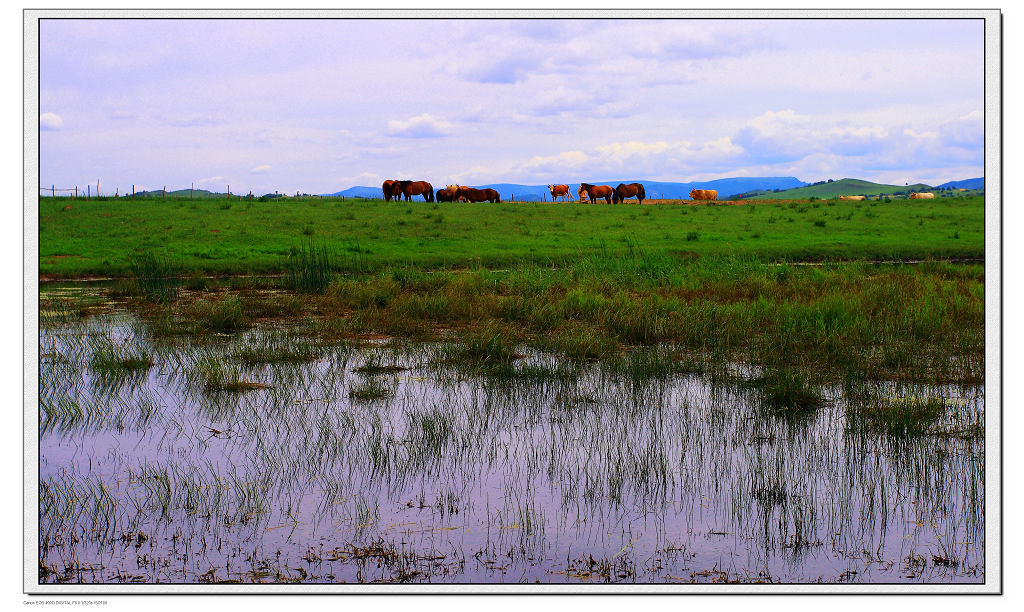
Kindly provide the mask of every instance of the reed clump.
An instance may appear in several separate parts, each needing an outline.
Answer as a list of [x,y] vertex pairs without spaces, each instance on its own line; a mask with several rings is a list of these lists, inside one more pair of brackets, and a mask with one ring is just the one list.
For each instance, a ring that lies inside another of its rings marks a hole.
[[90,362],[90,368],[95,372],[101,375],[108,376],[122,375],[147,371],[156,363],[151,353],[139,347],[134,347],[123,344],[118,344],[108,341],[103,343],[94,350]]
[[240,331],[249,328],[251,324],[250,318],[243,306],[242,301],[238,296],[229,295],[220,299],[201,299],[191,305],[188,313],[200,329],[208,331],[231,333]]
[[820,392],[810,381],[807,375],[803,371],[786,367],[780,368],[768,368],[759,376],[749,381],[749,385],[755,389],[760,400],[765,406],[772,410],[787,413],[801,412],[815,409],[823,404],[824,399]]
[[177,283],[172,265],[168,259],[149,251],[136,254],[129,259],[130,282],[129,286],[135,294],[153,302],[164,303],[172,301],[177,295]]
[[859,421],[871,430],[878,431],[897,438],[922,435],[932,432],[937,421],[946,413],[947,401],[941,397],[913,395],[903,397],[893,397],[879,396],[863,401],[855,403],[851,411],[854,421]]

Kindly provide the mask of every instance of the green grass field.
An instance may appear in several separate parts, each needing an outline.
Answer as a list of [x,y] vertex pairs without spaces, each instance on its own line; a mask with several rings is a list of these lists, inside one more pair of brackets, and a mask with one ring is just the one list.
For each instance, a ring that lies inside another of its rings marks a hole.
[[47,276],[127,275],[131,259],[141,253],[153,253],[182,273],[255,274],[283,272],[298,249],[311,242],[331,249],[338,269],[370,270],[405,264],[424,269],[505,266],[523,262],[560,263],[585,255],[626,253],[633,250],[678,256],[733,255],[769,261],[947,258],[981,258],[984,254],[984,197],[966,197],[930,201],[868,202],[800,201],[739,206],[662,204],[609,206],[572,203],[461,204],[318,198],[269,202],[234,200],[80,200],[41,198],[39,214],[39,272]]

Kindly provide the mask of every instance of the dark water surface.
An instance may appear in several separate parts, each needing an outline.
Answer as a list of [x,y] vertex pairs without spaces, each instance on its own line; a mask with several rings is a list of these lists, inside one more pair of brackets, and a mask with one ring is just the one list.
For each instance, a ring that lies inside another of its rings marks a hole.
[[[40,582],[559,582],[984,582],[984,439],[932,434],[897,437],[851,423],[841,390],[825,388],[826,405],[795,418],[767,411],[748,390],[690,375],[641,376],[595,363],[569,365],[550,356],[535,355],[516,361],[519,376],[484,376],[439,360],[439,347],[318,347],[315,361],[246,366],[238,358],[243,347],[302,341],[281,330],[264,329],[197,344],[153,339],[139,320],[121,315],[45,326],[40,335]],[[937,427],[953,432],[983,421],[984,389],[975,387],[909,387],[879,384],[880,391],[898,402],[923,395],[942,398],[946,409]],[[144,351],[155,364],[138,374],[101,374],[94,354],[110,348]],[[241,392],[210,389],[211,373],[267,386]],[[372,373],[354,371],[366,364],[409,368]]]

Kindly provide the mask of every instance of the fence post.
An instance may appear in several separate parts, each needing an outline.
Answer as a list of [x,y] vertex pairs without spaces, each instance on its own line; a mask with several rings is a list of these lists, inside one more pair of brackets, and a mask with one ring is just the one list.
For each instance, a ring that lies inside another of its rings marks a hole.
[[51,198],[55,198],[55,185],[53,184],[51,184]]
[[78,197],[78,188],[76,184],[75,191],[75,198],[77,201]]
[[195,182],[192,182],[190,188],[190,200],[192,200],[193,199],[194,183]]
[[163,186],[162,194],[162,198],[165,202],[166,198],[166,186]]
[[135,187],[133,183],[132,188],[132,200],[134,200],[135,196]]
[[91,199],[91,185],[87,185],[87,199]]
[[100,181],[101,180],[97,179],[97,198],[101,197],[100,196]]

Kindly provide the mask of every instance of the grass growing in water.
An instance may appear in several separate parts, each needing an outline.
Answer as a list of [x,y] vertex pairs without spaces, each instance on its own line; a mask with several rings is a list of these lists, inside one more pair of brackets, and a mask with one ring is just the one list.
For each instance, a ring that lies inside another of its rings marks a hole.
[[132,257],[129,261],[129,267],[131,275],[133,288],[137,294],[149,300],[161,303],[165,303],[175,299],[177,292],[176,283],[170,263],[166,258],[159,257],[151,252],[143,252]]
[[814,409],[823,403],[823,399],[819,391],[812,386],[806,375],[799,371],[789,368],[770,368],[758,377],[750,381],[750,385],[755,388],[760,399],[768,408],[779,412],[790,413],[801,412]]
[[893,437],[918,436],[929,432],[933,426],[946,411],[946,401],[939,397],[923,397],[916,394],[906,397],[879,397],[859,403],[852,410],[854,417],[859,417],[870,429],[883,432]]
[[349,392],[349,397],[354,400],[367,402],[394,396],[394,392],[377,379],[372,378],[357,386],[352,388]]
[[134,372],[146,371],[154,365],[154,360],[151,354],[140,348],[131,348],[125,345],[116,345],[109,341],[100,345],[93,353],[90,363],[90,369],[99,374],[109,376],[128,374]]
[[486,365],[496,365],[511,362],[520,356],[515,351],[517,343],[516,336],[503,326],[493,323],[489,323],[480,328],[471,328],[464,331],[458,344],[452,347],[447,351],[447,355],[452,361]]
[[243,308],[241,300],[236,296],[230,295],[222,299],[200,300],[193,304],[191,308],[191,315],[196,321],[198,326],[202,329],[210,331],[230,333],[239,331],[248,328],[250,324],[249,318]]
[[233,392],[268,388],[269,386],[261,383],[245,380],[240,372],[236,369],[227,367],[218,361],[211,359],[204,359],[199,363],[198,370],[205,391],[210,392],[224,391]]
[[289,363],[300,363],[317,360],[324,354],[324,349],[307,339],[299,337],[281,336],[274,334],[259,335],[233,350],[227,357],[231,360],[249,366],[266,364]]

